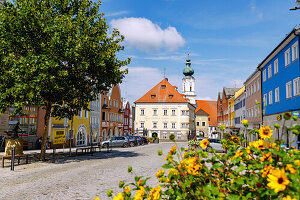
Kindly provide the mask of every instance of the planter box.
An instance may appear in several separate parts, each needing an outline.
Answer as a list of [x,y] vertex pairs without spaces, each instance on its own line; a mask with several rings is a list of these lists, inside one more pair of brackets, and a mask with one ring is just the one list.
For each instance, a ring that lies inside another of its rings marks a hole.
[[153,143],[159,143],[159,140],[154,140]]

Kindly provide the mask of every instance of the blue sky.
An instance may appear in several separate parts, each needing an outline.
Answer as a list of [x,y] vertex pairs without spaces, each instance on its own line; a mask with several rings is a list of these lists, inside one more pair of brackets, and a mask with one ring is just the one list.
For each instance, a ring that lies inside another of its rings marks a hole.
[[300,21],[299,11],[288,10],[296,5],[294,0],[217,0],[213,1],[203,0],[102,0],[100,11],[104,13],[110,27],[119,29],[125,37],[125,50],[118,54],[120,59],[128,57],[132,58],[131,64],[127,66],[129,72],[121,85],[121,95],[132,103],[143,95],[164,78],[164,70],[170,83],[179,87],[179,91],[182,92],[182,71],[185,66],[186,55],[189,47],[192,66],[195,71],[194,76],[196,80],[195,88],[198,99],[216,100],[218,92],[224,87],[241,87],[243,83],[259,64]]

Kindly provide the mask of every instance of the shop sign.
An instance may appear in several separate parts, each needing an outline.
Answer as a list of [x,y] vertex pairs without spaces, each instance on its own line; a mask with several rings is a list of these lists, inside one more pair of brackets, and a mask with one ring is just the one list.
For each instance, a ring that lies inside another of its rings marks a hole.
[[276,117],[278,121],[282,120],[282,115],[277,115]]
[[56,130],[55,132],[54,130],[54,135],[53,144],[63,144],[65,141],[65,131],[63,130]]
[[299,111],[293,111],[292,115],[293,113],[293,116],[299,117]]

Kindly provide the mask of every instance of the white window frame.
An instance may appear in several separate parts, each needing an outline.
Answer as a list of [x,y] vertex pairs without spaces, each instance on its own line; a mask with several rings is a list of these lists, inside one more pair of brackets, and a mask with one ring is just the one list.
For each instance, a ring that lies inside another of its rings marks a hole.
[[267,81],[266,80],[266,69],[264,69],[263,72],[263,82]]
[[168,128],[168,123],[166,122],[163,123],[163,128],[166,129]]
[[163,115],[166,116],[168,115],[168,110],[166,109],[163,110]]
[[272,105],[273,104],[273,100],[272,91],[269,91],[269,105]]
[[143,116],[145,115],[145,109],[140,109],[140,115]]
[[172,124],[172,129],[176,129],[176,123],[174,121]]
[[274,62],[274,75],[278,74],[278,57]]
[[82,118],[82,110],[84,109],[81,108],[78,114],[78,118]]
[[275,90],[275,103],[278,103],[280,100],[279,92],[279,88],[278,86]]
[[157,127],[157,122],[153,122],[153,128],[156,129]]
[[286,97],[287,99],[292,98],[292,85],[291,81],[290,81],[286,83]]
[[264,94],[264,99],[263,97],[264,102],[264,106],[267,106],[267,94]]
[[84,118],[87,119],[88,119],[88,110],[85,110],[84,114]]
[[272,78],[272,66],[271,63],[268,67],[268,79]]
[[153,109],[153,115],[156,116],[158,115],[158,110],[157,109]]
[[298,42],[299,41],[295,42],[292,46],[292,62],[298,59]]
[[298,76],[297,78],[293,79],[293,96],[297,96],[300,95],[300,81]]
[[251,86],[251,95],[253,95],[253,83]]
[[256,91],[257,85],[256,87],[257,84],[255,80],[254,85],[254,93],[256,93]]
[[175,116],[176,114],[176,110],[174,109],[172,109],[172,116]]
[[144,128],[145,127],[144,124],[145,126],[144,122],[140,122],[140,128]]
[[289,48],[285,51],[284,56],[285,54],[285,67],[289,66],[291,63],[290,52],[290,48]]
[[260,89],[260,79],[258,79],[257,82],[257,91],[261,90]]

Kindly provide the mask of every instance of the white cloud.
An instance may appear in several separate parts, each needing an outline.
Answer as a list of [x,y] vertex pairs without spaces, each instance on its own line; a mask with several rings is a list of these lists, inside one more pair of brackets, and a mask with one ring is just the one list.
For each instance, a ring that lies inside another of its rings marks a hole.
[[130,17],[132,18],[124,18],[111,21],[111,26],[118,29],[121,34],[125,36],[125,41],[129,44],[127,45],[133,46],[141,50],[147,51],[158,50],[162,48],[165,48],[172,51],[177,49],[179,47],[184,46],[185,42],[181,34],[177,32],[176,28],[170,26],[163,30],[160,26],[145,18],[136,18]]
[[105,17],[114,17],[124,15],[129,14],[129,11],[123,10],[125,11],[120,11],[106,14]]

